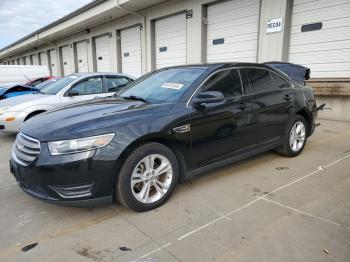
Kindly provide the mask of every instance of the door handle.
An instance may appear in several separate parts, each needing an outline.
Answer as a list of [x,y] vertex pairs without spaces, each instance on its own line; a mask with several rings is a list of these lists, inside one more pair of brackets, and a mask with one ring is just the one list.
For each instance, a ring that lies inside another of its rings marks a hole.
[[287,95],[284,95],[283,99],[286,101],[288,101],[288,102],[292,100],[292,96],[289,94],[285,94]]
[[248,108],[248,104],[244,102],[240,102],[238,107],[237,108],[241,110],[244,110]]

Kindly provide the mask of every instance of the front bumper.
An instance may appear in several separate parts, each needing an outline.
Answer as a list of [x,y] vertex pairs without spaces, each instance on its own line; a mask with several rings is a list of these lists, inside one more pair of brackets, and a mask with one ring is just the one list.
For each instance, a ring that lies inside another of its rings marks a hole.
[[10,160],[10,171],[13,174],[22,190],[32,196],[48,202],[67,206],[86,207],[91,207],[111,203],[113,199],[113,190],[116,173],[116,162],[105,156],[106,152],[102,153],[97,150],[76,154],[56,156],[50,156],[47,149],[42,145],[42,152],[36,160],[26,167],[18,164],[15,160],[13,155]]
[[[13,112],[9,113],[6,113],[0,116],[0,132],[12,133],[16,133],[20,130],[19,129],[25,118],[25,112]],[[7,119],[9,117],[13,117],[16,119],[12,121],[6,121],[6,117]]]

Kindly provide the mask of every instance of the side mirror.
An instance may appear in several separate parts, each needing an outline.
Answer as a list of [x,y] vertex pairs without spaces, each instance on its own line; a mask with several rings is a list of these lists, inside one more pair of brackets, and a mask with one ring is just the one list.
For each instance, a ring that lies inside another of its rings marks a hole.
[[68,91],[67,96],[71,97],[76,96],[80,95],[79,94],[79,92],[75,90],[72,89]]
[[196,106],[203,106],[203,104],[218,103],[223,102],[224,100],[224,96],[222,92],[216,91],[206,91],[198,94],[198,96],[193,99],[192,103]]

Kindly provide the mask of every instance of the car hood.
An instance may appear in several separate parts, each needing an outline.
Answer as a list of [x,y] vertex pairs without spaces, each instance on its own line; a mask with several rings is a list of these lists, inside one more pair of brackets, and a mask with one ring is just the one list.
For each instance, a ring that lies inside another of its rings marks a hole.
[[45,101],[44,105],[48,100],[46,100],[53,97],[52,95],[48,95],[35,93],[33,94],[29,94],[18,96],[3,100],[0,101],[0,108],[3,107],[14,107],[10,109],[14,111],[24,108],[28,107],[28,104],[31,104],[33,101],[38,102],[38,100],[42,100],[43,102]]
[[171,108],[172,104],[148,104],[143,102],[130,100],[114,97],[107,97],[105,98],[96,98],[92,100],[74,104],[46,112],[27,121],[22,125],[21,130],[24,134],[28,135],[41,141],[50,141],[70,139],[98,135],[108,133],[117,132],[119,126],[126,126],[129,122],[144,121],[148,116],[158,112],[166,112]]

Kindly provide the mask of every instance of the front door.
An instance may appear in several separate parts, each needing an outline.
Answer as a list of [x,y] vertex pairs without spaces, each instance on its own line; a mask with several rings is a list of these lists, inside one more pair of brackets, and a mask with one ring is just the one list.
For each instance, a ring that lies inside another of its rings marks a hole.
[[251,142],[251,113],[250,109],[251,105],[250,98],[244,95],[238,70],[236,69],[226,69],[218,72],[206,81],[201,88],[200,92],[207,91],[218,91],[222,92],[225,98],[224,102],[205,105],[205,108],[199,109],[192,107],[193,111],[191,115],[191,124],[192,152],[195,166],[201,167],[233,156],[250,146]]
[[102,76],[93,76],[82,80],[79,82],[75,84],[63,95],[61,99],[64,104],[68,104],[85,101],[98,97],[110,95],[110,94],[104,92],[103,85]]

